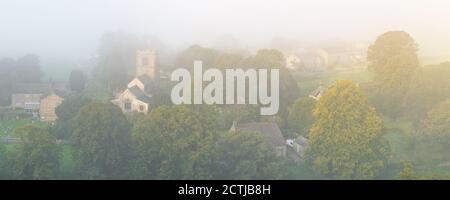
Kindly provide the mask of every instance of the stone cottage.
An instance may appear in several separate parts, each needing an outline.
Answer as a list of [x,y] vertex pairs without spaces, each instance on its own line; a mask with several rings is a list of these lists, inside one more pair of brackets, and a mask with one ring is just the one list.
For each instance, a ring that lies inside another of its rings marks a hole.
[[52,122],[56,121],[57,117],[56,112],[55,112],[57,107],[63,102],[64,98],[63,99],[63,94],[54,91],[42,97],[41,101],[40,102],[39,116],[41,120],[41,121],[48,122]]

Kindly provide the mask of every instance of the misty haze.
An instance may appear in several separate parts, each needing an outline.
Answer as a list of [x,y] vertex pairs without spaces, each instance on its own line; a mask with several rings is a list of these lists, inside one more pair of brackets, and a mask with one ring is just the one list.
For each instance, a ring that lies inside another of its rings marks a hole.
[[[0,0],[0,179],[89,179],[149,179],[153,180],[220,179],[288,179],[299,180],[310,179],[329,180],[356,179],[385,180],[450,179],[450,27],[449,1],[443,0],[414,1],[408,0],[298,0],[221,0],[217,1],[199,0],[78,0]],[[255,71],[274,72],[262,85]],[[271,108],[269,114],[261,114],[265,107]],[[200,72],[193,64],[201,62]],[[229,77],[221,74],[237,72]]]

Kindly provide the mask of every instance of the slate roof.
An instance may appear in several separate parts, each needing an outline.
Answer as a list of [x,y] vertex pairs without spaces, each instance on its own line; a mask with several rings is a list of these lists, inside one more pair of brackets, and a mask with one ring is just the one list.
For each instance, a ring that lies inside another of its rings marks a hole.
[[127,89],[132,93],[132,94],[138,98],[142,96],[145,96],[145,94],[139,87],[135,86],[132,87]]
[[323,86],[319,86],[319,87],[312,92],[311,92],[309,96],[312,98],[316,99],[317,100],[326,92],[326,88]]
[[253,123],[242,123],[237,124],[235,123],[232,128],[232,131],[243,132],[256,132],[261,134],[266,141],[270,144],[274,146],[285,146],[285,140],[283,136],[281,131],[276,123],[264,122],[257,122]]
[[147,103],[151,103],[151,96],[146,95],[139,87],[135,86],[132,87],[127,89],[135,96],[136,96],[137,99],[143,102]]

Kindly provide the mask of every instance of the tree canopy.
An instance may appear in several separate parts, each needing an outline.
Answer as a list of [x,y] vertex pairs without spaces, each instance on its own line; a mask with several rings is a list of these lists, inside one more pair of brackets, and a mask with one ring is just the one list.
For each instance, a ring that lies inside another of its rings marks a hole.
[[219,144],[218,156],[216,157],[217,161],[217,178],[222,179],[258,180],[265,179],[280,179],[285,177],[285,164],[283,159],[275,155],[273,148],[269,146],[261,135],[262,134],[251,132],[229,132],[224,134],[223,138]]
[[424,129],[425,133],[433,138],[437,139],[437,141],[446,145],[450,145],[450,100],[445,100],[447,101],[442,102],[434,107],[434,108],[430,110],[424,122]]
[[13,176],[18,179],[53,179],[57,176],[59,168],[59,162],[60,152],[56,142],[56,138],[51,135],[45,128],[41,128],[31,125],[26,125],[26,126],[19,128],[15,131],[15,135],[20,138],[20,142],[14,144],[14,153],[12,161]]
[[301,135],[307,137],[309,133],[309,131],[315,121],[313,114],[313,110],[315,106],[315,100],[311,98],[307,97],[303,97],[296,100],[293,105],[289,108],[289,112],[287,121],[289,130],[299,135],[293,135],[292,134],[292,138],[295,138],[296,136]]
[[84,90],[86,82],[86,79],[84,74],[83,71],[79,70],[73,70],[70,74],[69,80],[69,84],[70,90],[74,91],[75,92],[80,92]]
[[414,77],[406,99],[406,108],[407,112],[405,113],[408,119],[411,119],[418,128],[421,124],[421,121],[425,118],[428,112],[434,107],[440,103],[450,98],[450,80],[449,76],[450,72],[450,62],[435,65],[431,65],[425,66],[417,70]]
[[94,102],[82,108],[75,118],[73,119],[74,129],[71,139],[71,143],[78,173],[80,178],[89,179],[123,179],[127,177],[128,165],[131,154],[130,146],[131,138],[130,131],[131,125],[118,107],[110,103],[100,103]]
[[[154,110],[135,126],[133,133],[133,145],[135,154],[134,173],[138,174],[140,178],[149,179],[209,179],[213,177],[214,173],[214,157],[216,149],[214,145],[218,136],[216,131],[217,123],[214,119],[214,113],[203,110],[196,110],[192,107],[186,106],[177,106],[171,107],[163,106]],[[205,109],[203,105],[201,109]]]
[[73,94],[73,95],[66,97],[62,103],[56,108],[55,112],[58,118],[57,123],[51,129],[52,133],[59,139],[69,139],[74,129],[74,124],[72,120],[77,115],[81,108],[87,105],[93,101],[89,98],[80,94]]
[[404,111],[405,105],[405,98],[416,70],[419,68],[419,62],[417,54],[418,48],[413,38],[407,33],[403,31],[390,31],[378,37],[374,44],[369,47],[367,58],[368,62],[368,67],[374,74],[374,80],[377,87],[377,98],[376,103],[383,112],[393,117],[397,117]]
[[10,105],[10,100],[12,92],[13,85],[19,83],[36,83],[40,82],[43,74],[41,70],[40,62],[38,56],[31,54],[20,57],[16,60],[11,58],[5,58],[0,60],[0,106],[5,105]]
[[311,165],[314,170],[329,177],[348,179],[368,179],[373,178],[386,166],[390,150],[389,144],[382,136],[383,122],[377,115],[374,109],[370,107],[366,98],[356,84],[349,81],[342,80],[337,82],[327,90],[318,102],[314,110],[314,114],[316,121],[311,129],[309,136],[309,147],[306,153],[307,162]]

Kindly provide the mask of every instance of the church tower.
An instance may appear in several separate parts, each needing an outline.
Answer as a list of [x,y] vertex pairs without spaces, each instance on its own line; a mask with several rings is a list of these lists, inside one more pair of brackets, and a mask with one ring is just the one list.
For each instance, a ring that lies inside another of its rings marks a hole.
[[136,54],[136,67],[137,65],[136,72],[136,77],[143,76],[141,75],[146,75],[151,78],[154,79],[156,75],[157,71],[156,70],[156,55],[155,51],[151,50],[138,50]]

